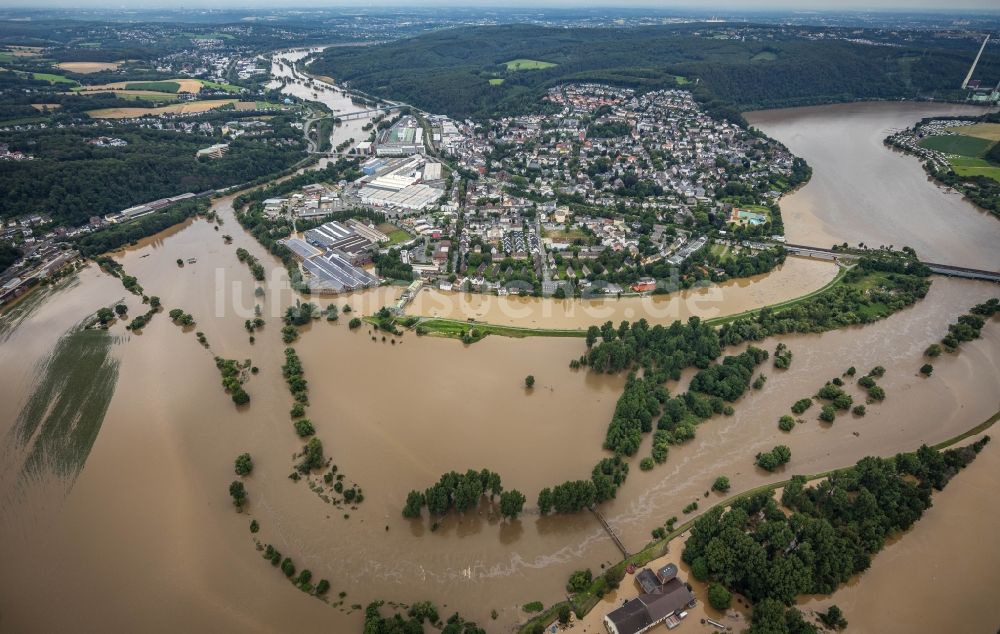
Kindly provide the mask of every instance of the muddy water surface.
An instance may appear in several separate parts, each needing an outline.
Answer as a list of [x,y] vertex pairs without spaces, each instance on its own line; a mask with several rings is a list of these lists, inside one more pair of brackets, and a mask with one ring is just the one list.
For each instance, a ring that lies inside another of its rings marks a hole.
[[1000,270],[1000,221],[930,181],[917,158],[889,150],[882,142],[891,132],[910,126],[923,117],[983,114],[984,108],[949,104],[878,102],[789,109],[747,113],[750,123],[783,143],[796,155],[805,159],[813,169],[813,177],[803,188],[780,201],[787,239],[792,243],[826,247],[847,241],[852,247],[860,242],[876,247],[881,245],[912,246],[923,260],[994,271]]
[[[526,494],[531,508],[540,487],[589,475],[623,380],[571,371],[567,363],[585,350],[582,339],[487,339],[472,346],[406,334],[392,342],[340,323],[315,322],[295,343],[310,383],[311,416],[329,456],[366,497],[357,509],[335,507],[288,478],[299,443],[287,416],[291,400],[281,376],[280,312],[294,300],[280,265],[239,228],[223,198],[215,204],[225,222],[219,230],[198,219],[119,254],[120,262],[167,308],[183,308],[199,322],[186,332],[160,313],[142,333],[126,333],[119,322],[111,330],[125,341],[114,349],[120,363],[118,386],[91,455],[68,495],[58,483],[3,480],[0,555],[11,574],[0,575],[0,629],[14,631],[179,631],[359,630],[361,614],[329,606],[296,590],[257,554],[247,526],[251,516],[261,523],[259,536],[332,585],[331,596],[347,591],[346,606],[376,599],[430,599],[503,632],[524,617],[519,605],[536,599],[548,604],[562,599],[562,584],[573,570],[619,559],[616,549],[591,515],[544,519],[529,511],[516,523],[498,523],[488,511],[445,519],[437,529],[399,516],[407,490],[429,486],[444,470],[489,467]],[[738,403],[736,416],[707,421],[687,445],[672,448],[667,464],[643,473],[634,457],[628,483],[604,512],[632,551],[644,545],[651,529],[696,498],[710,505],[702,496],[716,475],[729,475],[736,490],[847,464],[869,454],[888,454],[943,440],[980,422],[1000,408],[1000,327],[991,322],[981,338],[936,361],[933,378],[919,378],[920,353],[962,311],[996,293],[992,285],[937,278],[925,300],[880,324],[819,335],[783,337],[796,356],[787,373],[765,367],[767,384]],[[142,308],[115,280],[91,268],[78,275],[78,283],[50,297],[0,345],[0,432],[6,435],[33,383],[33,366],[81,316],[124,297],[134,312]],[[853,364],[863,371],[877,364],[885,366],[886,402],[871,406],[865,419],[842,415],[831,427],[818,424],[815,406],[791,434],[780,433],[775,423],[786,408]],[[223,392],[212,355],[251,360],[261,371],[245,385],[252,401],[239,410]],[[227,495],[234,457],[245,450],[255,457],[246,513],[236,514]],[[793,458],[785,473],[765,474],[752,466],[752,455],[781,442],[792,447]],[[390,287],[335,299],[367,314],[394,300],[400,289]],[[247,248],[274,273],[257,283],[235,256],[236,247]],[[251,345],[243,324],[257,303],[267,323]],[[55,611],[42,604],[56,577],[66,588]],[[971,574],[963,580],[973,601],[991,579]],[[939,607],[923,603],[909,606],[918,615]],[[829,264],[806,285],[822,286]],[[193,332],[204,332],[212,349],[199,346]],[[522,388],[527,373],[538,380],[532,392]],[[737,312],[752,299],[721,304]],[[198,260],[178,268],[176,258]],[[757,344],[773,350],[775,339]]]

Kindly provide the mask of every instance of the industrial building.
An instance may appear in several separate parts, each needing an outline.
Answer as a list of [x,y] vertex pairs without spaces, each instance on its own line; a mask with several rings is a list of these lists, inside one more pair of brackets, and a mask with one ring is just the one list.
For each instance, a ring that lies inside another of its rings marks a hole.
[[383,131],[378,135],[375,147],[376,156],[408,156],[424,152],[423,129],[413,116],[405,116],[393,126]]
[[444,189],[431,186],[425,183],[430,175],[435,182],[441,179],[441,164],[432,162],[421,156],[404,159],[387,160],[383,159],[373,159],[365,163],[361,168],[366,175],[362,181],[363,185],[356,195],[363,204],[378,208],[392,208],[409,211],[423,210],[440,199]]
[[337,293],[357,290],[374,286],[378,284],[378,279],[370,273],[352,264],[335,252],[329,252],[310,258],[303,262],[303,267],[310,275],[307,279],[307,283],[311,291],[318,293],[326,292]]
[[378,243],[389,240],[387,236],[360,221],[350,220],[347,224],[336,221],[329,222],[305,232],[304,239],[293,237],[280,241],[299,258],[306,273],[306,282],[312,291],[318,293],[337,293],[367,288],[378,284],[378,278],[360,267],[371,262],[371,252]]

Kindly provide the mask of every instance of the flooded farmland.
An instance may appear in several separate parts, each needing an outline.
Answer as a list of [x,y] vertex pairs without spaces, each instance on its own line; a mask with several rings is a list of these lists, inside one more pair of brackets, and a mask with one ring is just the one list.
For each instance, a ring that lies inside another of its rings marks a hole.
[[[11,573],[0,576],[0,629],[14,631],[286,631],[294,629],[360,631],[361,613],[349,607],[375,599],[436,601],[446,615],[458,609],[491,631],[507,631],[524,617],[523,602],[558,602],[569,573],[621,557],[592,515],[544,518],[530,511],[514,522],[500,523],[488,512],[447,517],[438,528],[400,517],[407,491],[428,486],[444,471],[489,468],[527,496],[530,510],[540,487],[585,476],[604,453],[600,446],[624,378],[571,370],[567,364],[584,350],[583,339],[490,337],[473,345],[406,334],[391,341],[340,322],[315,321],[295,344],[310,384],[310,415],[333,463],[365,492],[356,510],[326,503],[303,482],[290,482],[294,453],[302,447],[288,420],[291,398],[281,375],[280,313],[295,300],[280,265],[234,222],[227,198],[215,203],[225,223],[217,230],[206,220],[192,220],[116,256],[165,307],[191,312],[198,325],[184,330],[161,312],[141,333],[128,333],[120,321],[110,328],[118,381],[88,458],[70,486],[59,472],[26,482],[10,470],[26,453],[10,436],[63,336],[90,313],[123,298],[133,313],[143,310],[137,298],[92,265],[29,310],[0,343],[0,431],[5,437],[0,487],[0,554]],[[769,381],[737,403],[735,416],[708,420],[691,443],[672,448],[666,464],[644,473],[636,463],[650,448],[640,448],[624,488],[602,509],[631,551],[644,546],[652,529],[702,495],[716,476],[726,474],[737,490],[852,463],[866,454],[885,455],[944,440],[981,422],[1000,409],[1000,330],[994,322],[958,353],[938,358],[932,378],[918,376],[922,350],[970,306],[997,294],[996,285],[936,277],[927,298],[881,323],[822,334],[781,337],[796,355],[790,371],[765,368]],[[988,481],[992,444],[974,465],[954,479],[916,529],[874,559],[873,579],[887,589],[894,579],[880,560],[900,545],[923,557],[948,534],[953,544],[976,543],[996,522],[995,487]],[[680,304],[659,315],[639,301],[609,306],[662,322],[685,313],[717,316],[820,288],[835,272],[831,264],[791,258],[779,272],[725,286],[718,301],[694,302],[683,296],[655,300]],[[777,416],[852,364],[862,371],[883,364],[886,399],[863,418],[840,416],[832,426],[809,419],[787,434],[776,429]],[[261,523],[258,537],[332,585],[330,595],[348,592],[343,607],[332,607],[297,590],[256,552],[248,527],[251,517]],[[240,410],[223,391],[213,355],[250,361],[261,369],[245,386],[252,402]],[[623,311],[593,320],[571,301],[552,309],[538,302],[519,307],[546,327],[574,327],[628,318]],[[975,610],[1000,561],[991,548],[953,584]],[[246,450],[255,457],[246,512],[236,513],[227,494],[235,456]],[[329,300],[366,315],[397,298],[400,288],[388,287]],[[882,631],[876,610],[846,595],[835,597],[857,631]],[[794,454],[786,470],[769,475],[753,467],[753,454],[781,442]],[[256,282],[234,254],[243,246],[273,270],[266,282]],[[916,620],[941,608],[911,593],[898,599]],[[933,522],[954,491],[966,512],[961,522]],[[243,324],[259,303],[266,322],[251,344]],[[412,314],[435,309],[439,296],[428,291],[409,307]],[[502,323],[503,309],[475,306],[472,316]],[[45,608],[55,580],[63,587],[58,610]],[[522,388],[527,373],[538,380],[532,392]],[[210,348],[198,344],[194,332],[203,331]],[[772,351],[779,338],[757,344]],[[790,231],[803,220],[785,219]],[[701,631],[689,620],[684,631]]]

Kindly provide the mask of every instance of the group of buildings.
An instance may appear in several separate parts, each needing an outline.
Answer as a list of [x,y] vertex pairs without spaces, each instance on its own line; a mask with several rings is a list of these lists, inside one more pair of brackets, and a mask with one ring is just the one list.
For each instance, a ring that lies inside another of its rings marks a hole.
[[635,581],[641,592],[636,598],[626,601],[622,606],[604,616],[604,623],[609,634],[642,634],[663,623],[669,629],[675,629],[687,615],[687,610],[696,606],[696,600],[690,588],[677,577],[678,568],[672,563],[664,566],[655,572],[647,568],[642,570],[635,575]]
[[383,212],[392,216],[426,210],[439,201],[445,193],[442,177],[442,164],[421,154],[414,154],[404,158],[374,158],[367,161],[362,165],[364,176],[356,183],[357,189],[356,195],[360,204]]
[[302,266],[306,274],[305,281],[313,293],[338,293],[357,290],[378,285],[378,278],[363,267],[372,262],[373,253],[383,244],[389,241],[389,237],[370,224],[358,219],[351,219],[344,222],[332,221],[304,232],[303,237],[291,237],[280,241],[286,246],[302,261]]

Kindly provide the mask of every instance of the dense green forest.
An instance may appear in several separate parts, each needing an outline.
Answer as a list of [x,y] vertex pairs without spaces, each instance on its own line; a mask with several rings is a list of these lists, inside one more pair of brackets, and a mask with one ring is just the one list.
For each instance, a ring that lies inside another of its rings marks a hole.
[[220,159],[196,158],[195,151],[219,141],[214,137],[138,128],[116,128],[111,134],[128,142],[126,147],[101,148],[89,145],[86,141],[102,132],[93,130],[67,129],[6,133],[0,136],[0,141],[34,156],[34,161],[0,161],[0,179],[4,184],[4,195],[0,200],[0,217],[6,218],[29,213],[48,213],[57,224],[83,225],[92,216],[116,212],[134,205],[187,192],[198,192],[242,183],[288,168],[302,158],[302,144],[297,136],[291,144],[279,146],[258,141],[238,139],[231,142],[229,152]]
[[[533,109],[546,88],[569,81],[598,81],[645,89],[661,89],[700,79],[696,91],[707,91],[743,110],[827,103],[858,99],[880,99],[957,96],[956,88],[976,53],[973,42],[941,43],[925,39],[908,44],[878,46],[825,37],[812,39],[813,29],[799,29],[792,33],[779,27],[745,27],[746,41],[732,35],[732,26],[698,25],[641,27],[632,29],[582,28],[557,29],[530,25],[507,25],[450,29],[377,46],[329,50],[311,65],[315,72],[340,78],[352,87],[383,97],[401,100],[427,110],[464,118],[514,114]],[[504,63],[518,57],[549,62],[557,66],[536,70],[508,71]],[[1000,53],[986,52],[980,63],[980,72],[988,74],[1000,67]],[[861,38],[866,34],[833,33],[842,37]],[[489,84],[494,77],[505,80],[499,85]]]
[[[931,505],[931,489],[941,490],[957,472],[972,462],[990,438],[986,436],[969,446],[940,452],[926,446],[913,453],[900,454],[890,459],[865,457],[853,467],[839,471],[815,486],[807,487],[805,478],[797,475],[784,489],[780,504],[792,512],[784,513],[769,491],[738,500],[727,510],[719,506],[695,521],[682,555],[697,580],[717,582],[756,603],[750,632],[760,634],[785,631],[770,624],[774,611],[785,620],[784,606],[791,605],[799,594],[831,594],[838,586],[869,567],[873,556],[884,547],[886,540],[911,527]],[[797,612],[786,615],[797,621]],[[816,632],[813,628],[794,631]]]

